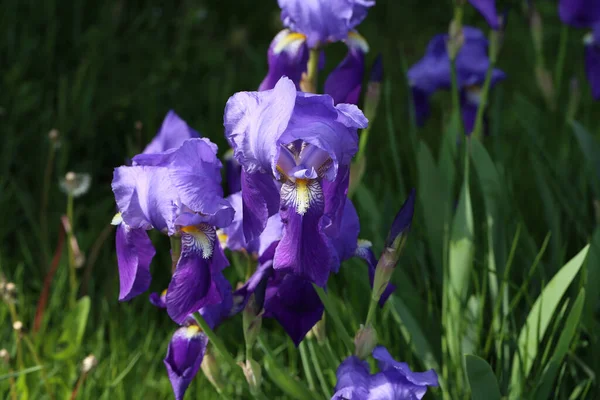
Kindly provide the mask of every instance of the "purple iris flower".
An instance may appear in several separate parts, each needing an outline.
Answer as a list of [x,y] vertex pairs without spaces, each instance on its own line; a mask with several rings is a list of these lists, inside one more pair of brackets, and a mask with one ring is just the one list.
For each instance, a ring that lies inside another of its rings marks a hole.
[[[259,91],[272,89],[283,75],[291,79],[299,90],[303,75],[306,71],[309,51],[306,38],[303,34],[284,29],[272,41],[268,51],[268,60],[269,70],[265,78],[259,87]],[[354,31],[350,31],[343,40],[348,48],[347,55],[335,69],[330,73],[325,82],[324,91],[332,97],[335,104],[342,103],[357,104],[360,95],[365,66],[365,56],[369,49],[368,45],[364,38]]]
[[[480,87],[483,85],[489,65],[488,50],[488,41],[480,30],[471,27],[463,26],[464,43],[456,58],[457,79],[460,92],[462,117],[466,133],[470,134],[474,127],[479,101]],[[430,112],[429,97],[439,89],[451,89],[451,68],[446,46],[448,34],[441,34],[435,36],[429,43],[424,57],[408,70],[408,78],[412,91],[418,125],[423,125]],[[505,73],[498,69],[494,69],[491,78],[491,87],[505,78]]]
[[586,75],[591,87],[593,98],[600,101],[600,19],[599,22],[594,25],[593,32],[587,35],[585,39],[585,65]]
[[[120,300],[127,300],[147,290],[150,282],[149,265],[155,251],[145,231],[155,229],[170,236],[181,236],[181,253],[165,299],[167,310],[172,319],[179,323],[183,322],[187,316],[205,306],[222,302],[222,298],[217,281],[219,276],[228,263],[216,238],[216,227],[225,227],[231,222],[234,212],[230,205],[223,197],[220,172],[221,164],[216,155],[217,146],[204,138],[172,139],[194,132],[173,113],[169,113],[154,143],[164,151],[156,153],[143,153],[133,157],[133,166],[123,166],[115,169],[112,185],[120,215],[116,222],[120,224],[117,234],[117,252],[121,282]],[[171,143],[181,144],[175,148],[167,148]]]
[[257,92],[240,92],[230,98],[225,109],[224,124],[227,138],[234,151],[234,156],[242,166],[243,233],[247,243],[258,238],[267,225],[268,218],[279,210],[284,226],[283,236],[275,252],[274,270],[287,270],[321,286],[325,285],[330,272],[338,267],[332,240],[339,235],[339,227],[345,204],[349,178],[349,166],[358,144],[357,129],[367,127],[367,121],[362,112],[354,105],[342,104],[335,105],[329,95],[315,95],[298,92],[290,79],[282,77],[272,90]]
[[223,157],[225,161],[225,165],[226,181],[229,194],[232,194],[241,191],[241,166],[233,156],[233,152],[231,149],[225,153]]
[[197,325],[192,323],[178,329],[173,335],[168,347],[167,354],[164,361],[175,396],[175,400],[182,400],[189,385],[197,373],[201,365],[208,342],[208,338],[200,329]]
[[411,371],[407,364],[395,361],[386,348],[378,345],[373,351],[373,357],[377,360],[380,372],[371,375],[369,371],[369,365],[366,361],[362,361],[355,356],[351,356],[342,362],[337,371],[337,383],[332,400],[354,399],[375,400],[418,400],[423,398],[429,386],[439,386],[437,375],[434,370],[420,373]]
[[583,28],[590,27],[600,21],[600,2],[593,0],[560,0],[559,5],[559,13],[561,20],[565,23],[576,27]]
[[305,35],[309,47],[314,48],[326,43],[345,39],[350,31],[359,24],[367,16],[368,8],[375,5],[375,0],[277,0],[281,9],[281,19],[284,25],[293,31]]
[[469,3],[483,16],[490,27],[494,30],[498,30],[501,26],[499,16],[496,10],[495,0],[469,0]]

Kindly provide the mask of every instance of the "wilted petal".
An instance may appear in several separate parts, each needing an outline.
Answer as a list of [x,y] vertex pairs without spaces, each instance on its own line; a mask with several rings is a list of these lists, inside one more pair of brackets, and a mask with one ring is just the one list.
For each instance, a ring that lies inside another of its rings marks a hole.
[[200,136],[197,131],[188,126],[186,122],[179,117],[173,110],[170,110],[163,121],[163,122],[159,131],[152,141],[147,145],[142,154],[148,154],[161,153],[170,149],[178,148],[186,140],[192,138],[196,138]]
[[125,223],[132,228],[155,229],[160,231],[167,230],[170,234],[174,233],[174,222],[176,214],[176,204],[179,200],[176,191],[172,185],[168,169],[161,167],[139,166],[124,166],[115,169],[112,183],[112,187],[117,205]]
[[360,96],[365,66],[365,55],[369,50],[368,45],[364,39],[355,32],[351,32],[345,42],[348,47],[348,53],[341,63],[333,70],[327,78],[324,85],[324,92],[332,97],[335,104],[344,103],[357,104]]
[[174,334],[169,345],[164,361],[175,396],[175,400],[182,400],[189,385],[195,376],[199,369],[208,343],[208,339],[204,333],[195,325],[190,325],[178,329]]
[[600,20],[600,3],[595,0],[560,0],[559,5],[559,14],[562,21],[567,24],[577,27],[589,27],[591,26]]
[[143,229],[132,229],[123,222],[117,226],[116,239],[116,247],[120,281],[120,289],[119,300],[124,301],[128,300],[146,291],[149,287],[151,280],[151,275],[149,270],[149,266],[155,254],[155,250],[148,236],[147,232]]
[[310,281],[303,279],[292,274],[280,274],[269,282],[264,303],[265,317],[271,317],[276,318],[296,345],[300,343],[308,331],[322,318],[323,310],[323,305],[320,300]]
[[240,92],[233,95],[226,104],[224,116],[225,135],[230,145],[234,150],[235,157],[248,173],[263,172],[271,172],[277,176],[275,168],[279,147],[279,139],[287,127],[296,102],[296,88],[293,82],[287,77],[283,77],[277,83],[273,89],[260,92]]
[[373,351],[373,356],[378,362],[379,367],[382,372],[386,372],[390,370],[396,371],[399,373],[411,383],[420,386],[438,386],[438,378],[436,373],[433,369],[425,372],[412,372],[407,363],[399,362],[395,360],[384,346],[377,346]]
[[303,74],[307,69],[307,65],[309,53],[304,35],[284,29],[275,36],[268,50],[268,60],[269,70],[267,75],[259,87],[259,92],[273,88],[282,76],[286,76],[294,82],[297,90],[300,90],[300,82]]
[[294,31],[306,35],[308,46],[312,48],[329,41],[336,41],[345,39],[349,32],[366,17],[369,7],[375,5],[375,1],[367,0],[278,0],[281,11],[281,19],[284,25]]
[[472,6],[478,10],[483,16],[488,24],[492,29],[496,30],[500,29],[499,16],[496,11],[495,0],[469,0]]
[[350,356],[341,363],[336,372],[337,382],[334,389],[335,393],[331,400],[357,400],[366,399],[369,393],[370,379],[368,363],[355,356]]

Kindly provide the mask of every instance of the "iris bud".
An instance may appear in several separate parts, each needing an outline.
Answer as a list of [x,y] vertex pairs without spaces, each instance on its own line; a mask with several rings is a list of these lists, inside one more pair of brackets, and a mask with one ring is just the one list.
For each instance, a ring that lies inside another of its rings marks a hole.
[[355,354],[358,358],[362,359],[366,359],[370,355],[377,344],[377,334],[375,329],[370,325],[365,327],[362,323],[354,339],[355,349]]

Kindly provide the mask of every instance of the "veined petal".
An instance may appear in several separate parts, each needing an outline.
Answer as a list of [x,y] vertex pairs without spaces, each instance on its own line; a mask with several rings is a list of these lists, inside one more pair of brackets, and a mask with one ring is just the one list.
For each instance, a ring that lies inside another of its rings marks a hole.
[[243,170],[242,175],[243,222],[243,230],[246,243],[258,239],[265,228],[269,217],[277,212],[279,205],[279,192],[271,175],[264,173],[258,173],[250,174]]
[[345,42],[348,47],[348,52],[346,56],[342,61],[330,74],[327,78],[324,85],[324,92],[332,97],[335,104],[344,103],[357,104],[360,96],[365,67],[365,55],[368,51],[368,45],[364,38],[355,32],[351,32]]
[[[321,192],[314,187],[302,187],[298,188],[292,183],[287,183],[282,186],[282,205],[280,213],[284,226],[284,234],[275,252],[274,265],[275,270],[288,270],[321,286],[325,285],[335,259],[329,244],[329,239],[320,229],[320,219],[323,214],[324,206]],[[319,186],[318,182],[314,181],[314,186]],[[302,215],[298,211],[306,210]],[[302,191],[309,191],[308,195]]]
[[425,372],[412,372],[407,363],[399,362],[395,360],[384,346],[377,346],[373,351],[373,356],[378,362],[379,367],[381,371],[385,372],[389,370],[394,370],[399,372],[412,384],[423,386],[439,386],[437,375],[433,369]]
[[179,201],[176,191],[172,185],[167,168],[160,167],[140,166],[123,166],[115,169],[112,183],[112,187],[117,205],[124,222],[133,229],[142,228],[147,230],[153,228],[161,231],[166,230],[171,235],[175,230],[174,223],[177,209],[176,205]]
[[264,305],[265,317],[276,318],[297,346],[302,340],[308,331],[322,318],[324,307],[310,281],[301,278],[293,274],[280,274],[268,283]]
[[331,237],[338,237],[340,225],[344,215],[345,205],[347,201],[347,197],[350,175],[350,168],[347,166],[342,166],[338,171],[335,180],[331,181],[325,180],[322,181],[323,192],[323,196],[325,200],[325,208],[324,212],[328,219],[322,223],[322,229]]
[[202,362],[208,341],[207,337],[196,324],[179,328],[174,334],[169,345],[164,361],[175,396],[175,400],[183,400],[186,390],[198,371]]
[[273,88],[282,76],[286,76],[290,78],[295,85],[297,90],[300,90],[300,82],[303,74],[307,69],[307,65],[309,53],[306,43],[306,38],[304,35],[285,29],[277,34],[271,43],[268,52],[268,60],[269,70],[267,75],[259,87],[259,92]]
[[370,379],[368,362],[360,360],[357,356],[350,356],[341,363],[336,372],[337,382],[334,389],[335,393],[331,400],[358,399],[366,399],[369,393]]
[[279,149],[279,139],[287,127],[295,106],[296,98],[296,88],[293,82],[287,77],[283,77],[277,83],[273,89],[259,92],[240,92],[233,95],[226,104],[224,116],[225,135],[230,145],[234,150],[235,157],[248,173],[263,172],[272,172],[274,176],[278,175],[275,168]]
[[143,229],[133,229],[129,227],[124,223],[117,225],[116,240],[117,259],[119,267],[120,289],[119,300],[124,301],[128,300],[144,292],[149,288],[151,280],[151,275],[149,269],[151,261],[155,254],[155,250],[148,236],[147,232]]

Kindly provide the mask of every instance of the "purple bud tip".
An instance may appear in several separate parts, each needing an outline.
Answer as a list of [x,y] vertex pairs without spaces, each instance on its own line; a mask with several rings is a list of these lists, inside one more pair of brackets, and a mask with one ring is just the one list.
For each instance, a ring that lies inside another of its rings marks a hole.
[[381,82],[383,78],[383,64],[382,57],[381,53],[379,53],[373,63],[371,68],[369,81],[372,82]]
[[405,201],[395,218],[389,233],[386,243],[386,247],[393,247],[398,238],[405,232],[409,230],[411,225],[414,212],[415,192],[414,187],[409,194],[408,198]]

